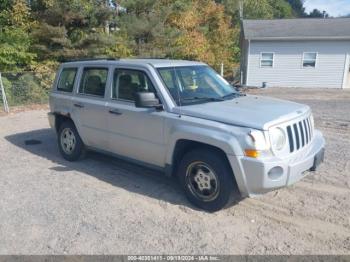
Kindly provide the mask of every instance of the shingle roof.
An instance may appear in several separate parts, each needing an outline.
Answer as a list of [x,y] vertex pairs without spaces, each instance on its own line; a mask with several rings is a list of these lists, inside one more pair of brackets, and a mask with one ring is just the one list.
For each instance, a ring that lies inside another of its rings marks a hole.
[[350,18],[339,18],[319,19],[309,18],[307,19],[287,19],[265,20],[244,20],[243,23],[244,36],[246,40],[290,39],[295,39],[299,40],[308,39],[350,39]]

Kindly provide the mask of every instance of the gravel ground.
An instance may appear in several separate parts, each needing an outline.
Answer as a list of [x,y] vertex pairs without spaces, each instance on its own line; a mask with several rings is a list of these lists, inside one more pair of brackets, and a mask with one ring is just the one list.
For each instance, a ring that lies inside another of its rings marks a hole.
[[[69,163],[60,157],[56,144],[55,134],[49,129],[45,110],[27,111],[0,117],[0,254],[156,254],[160,253],[187,254],[350,254],[350,92],[340,90],[269,89],[251,92],[293,100],[310,105],[314,112],[316,125],[325,135],[327,143],[325,164],[318,171],[291,187],[272,192],[254,199],[245,199],[235,205],[214,214],[210,214],[194,209],[186,200],[176,182],[152,171],[115,159],[94,153],[81,162]],[[26,146],[23,142],[27,139],[41,140],[43,144]]]

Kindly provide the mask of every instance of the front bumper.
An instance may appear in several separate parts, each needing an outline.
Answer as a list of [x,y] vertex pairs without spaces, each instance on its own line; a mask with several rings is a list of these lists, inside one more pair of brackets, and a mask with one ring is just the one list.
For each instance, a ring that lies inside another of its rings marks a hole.
[[320,131],[315,130],[313,141],[307,148],[293,155],[288,159],[280,159],[275,157],[261,160],[246,157],[242,157],[238,162],[240,162],[241,179],[238,184],[240,190],[243,196],[252,196],[262,194],[275,189],[291,185],[302,179],[306,175],[306,171],[315,171],[319,164],[323,162],[325,141]]

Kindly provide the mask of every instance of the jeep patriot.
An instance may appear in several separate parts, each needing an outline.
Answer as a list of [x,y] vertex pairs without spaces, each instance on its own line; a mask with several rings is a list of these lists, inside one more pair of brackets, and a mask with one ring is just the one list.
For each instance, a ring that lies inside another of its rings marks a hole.
[[75,161],[81,158],[87,150],[95,150],[164,171],[168,176],[177,176],[189,201],[196,206],[207,211],[217,211],[228,205],[231,194],[236,190],[243,197],[250,197],[293,184],[304,177],[310,171],[315,171],[324,158],[325,141],[321,133],[314,128],[313,117],[309,106],[287,101],[252,95],[245,95],[237,91],[223,78],[206,64],[199,62],[160,59],[137,59],[105,60],[101,59],[63,63],[59,69],[50,96],[50,106],[49,121],[51,126],[57,133],[59,151],[66,160]]

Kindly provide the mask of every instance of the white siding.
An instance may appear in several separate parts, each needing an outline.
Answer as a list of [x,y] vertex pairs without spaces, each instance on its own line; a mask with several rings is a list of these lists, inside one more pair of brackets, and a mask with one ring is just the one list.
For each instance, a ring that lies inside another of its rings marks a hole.
[[[262,86],[262,82],[267,82],[267,86],[274,87],[312,87],[335,88],[342,88],[345,64],[347,54],[350,54],[350,41],[251,41],[250,46],[250,52],[248,64],[248,80],[247,85],[252,86]],[[303,68],[303,52],[318,52],[316,68]],[[261,52],[272,52],[275,54],[274,59],[274,64],[273,68],[260,68],[260,58]]]

